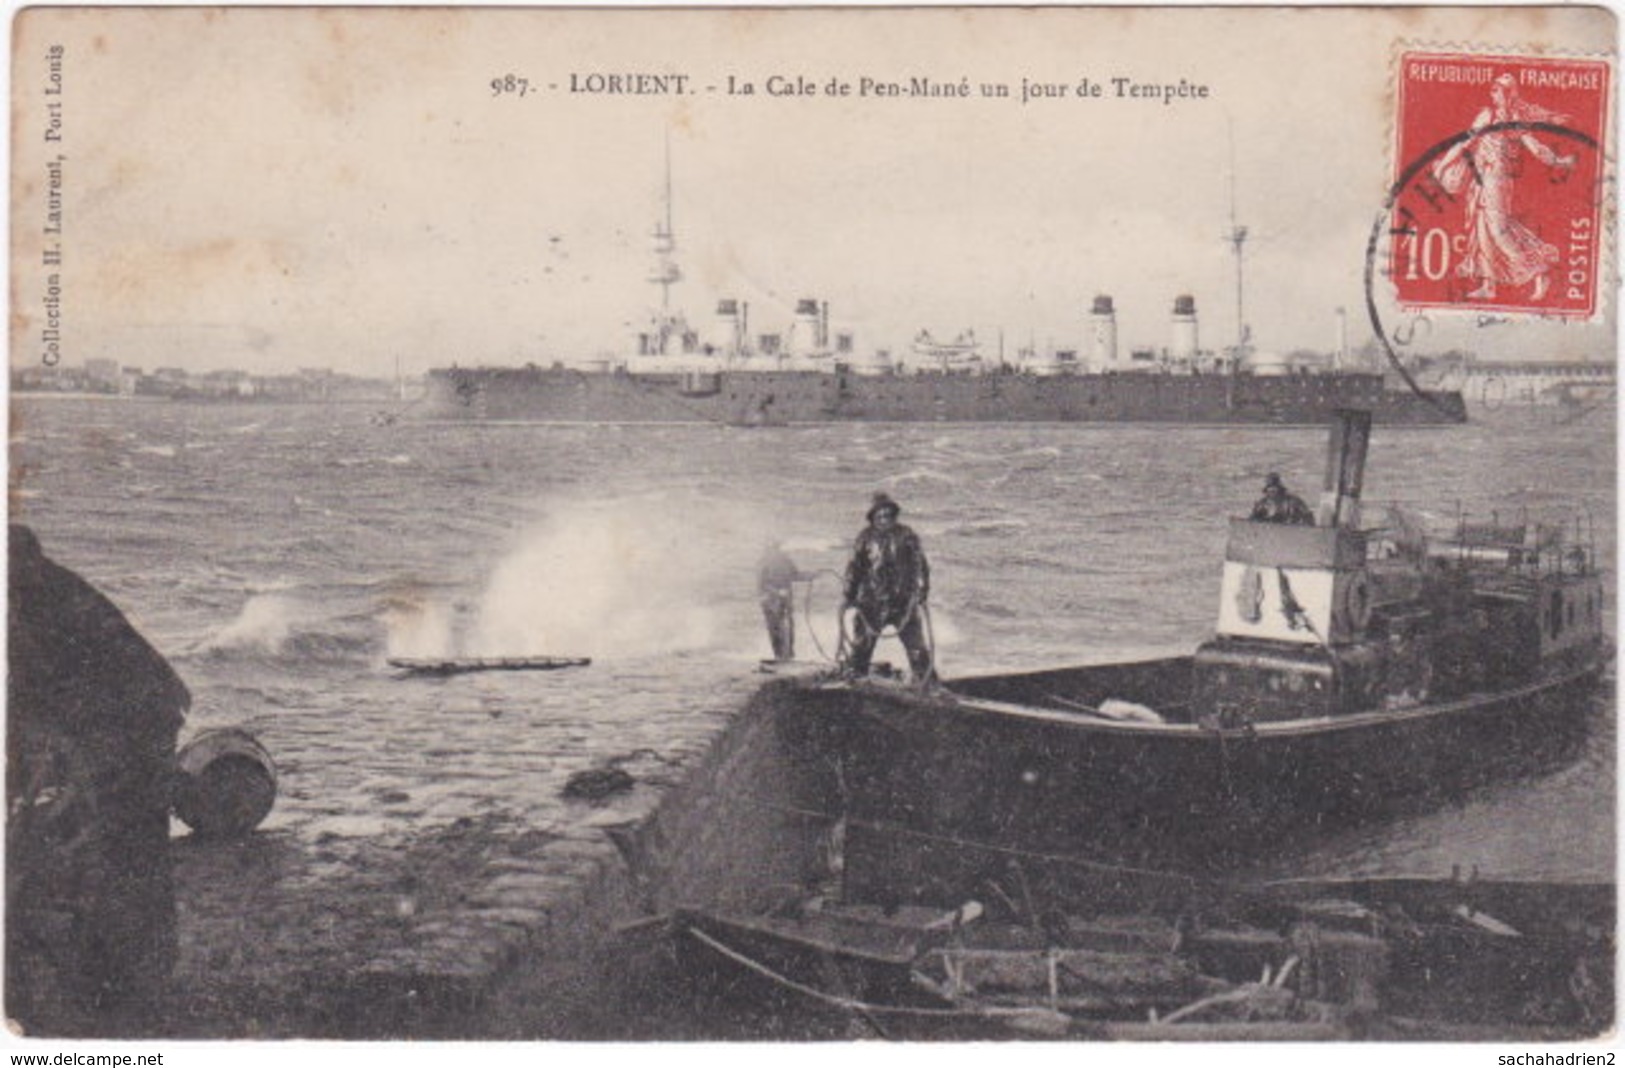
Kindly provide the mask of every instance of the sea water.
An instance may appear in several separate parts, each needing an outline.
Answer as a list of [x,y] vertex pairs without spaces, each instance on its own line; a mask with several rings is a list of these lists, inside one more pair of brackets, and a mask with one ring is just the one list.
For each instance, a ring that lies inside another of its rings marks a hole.
[[[99,586],[173,662],[195,695],[187,732],[231,724],[253,731],[279,761],[283,794],[265,828],[305,841],[411,832],[494,811],[543,829],[573,818],[558,792],[569,775],[622,753],[666,752],[727,716],[761,679],[753,670],[769,650],[755,599],[754,563],[765,542],[778,539],[812,580],[797,598],[800,656],[817,661],[835,651],[839,572],[874,491],[889,492],[923,540],[932,566],[931,620],[944,676],[1189,652],[1213,631],[1227,518],[1247,511],[1270,470],[1312,500],[1323,470],[1324,430],[1161,426],[861,425],[745,429],[705,426],[376,425],[365,406],[34,399],[13,398],[11,513],[34,527],[48,553]],[[1448,874],[1454,866],[1496,877],[1582,878],[1613,873],[1614,738],[1611,688],[1598,699],[1598,728],[1580,762],[1543,777],[1486,788],[1443,811],[1330,837],[1264,862],[1264,875]],[[1399,501],[1444,527],[1459,513],[1579,522],[1607,568],[1615,567],[1614,415],[1601,410],[1573,420],[1544,412],[1448,429],[1374,429],[1364,497]],[[590,670],[398,680],[388,656],[592,656]]]

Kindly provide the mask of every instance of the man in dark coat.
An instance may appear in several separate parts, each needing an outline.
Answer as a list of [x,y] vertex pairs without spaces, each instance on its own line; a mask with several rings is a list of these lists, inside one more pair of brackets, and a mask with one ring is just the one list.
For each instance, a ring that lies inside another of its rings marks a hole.
[[177,734],[190,699],[185,685],[112,603],[79,576],[47,558],[30,529],[12,524],[9,533],[8,611],[5,1013],[31,1034],[128,1035],[151,1023],[143,1002],[155,1003],[176,956],[175,907],[168,848],[170,796]]
[[1296,525],[1315,525],[1314,515],[1302,499],[1288,491],[1277,473],[1267,474],[1262,497],[1255,505],[1250,516],[1251,520]]
[[845,667],[857,677],[867,674],[875,645],[884,629],[894,627],[908,654],[912,676],[919,683],[933,677],[932,655],[924,636],[923,612],[929,595],[929,564],[916,533],[897,521],[901,507],[885,493],[876,493],[867,516],[869,525],[857,536],[845,576],[843,611],[854,610],[850,646]]

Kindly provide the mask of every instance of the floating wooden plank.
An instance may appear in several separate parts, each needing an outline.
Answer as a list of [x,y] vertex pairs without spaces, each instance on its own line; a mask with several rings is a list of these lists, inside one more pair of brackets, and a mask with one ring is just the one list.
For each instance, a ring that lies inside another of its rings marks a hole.
[[410,675],[429,675],[444,676],[467,673],[493,671],[528,671],[557,670],[590,665],[590,658],[568,657],[437,658],[412,658],[396,657],[387,659],[388,665]]

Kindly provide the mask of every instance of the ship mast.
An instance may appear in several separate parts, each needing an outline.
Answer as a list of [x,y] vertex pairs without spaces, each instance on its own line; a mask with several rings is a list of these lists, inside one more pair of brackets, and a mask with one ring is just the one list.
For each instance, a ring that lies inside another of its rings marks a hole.
[[1232,245],[1235,261],[1235,271],[1237,338],[1236,353],[1238,360],[1243,356],[1250,340],[1250,332],[1245,320],[1243,271],[1244,245],[1248,235],[1248,228],[1237,224],[1234,129],[1232,121],[1230,128],[1230,227],[1224,239]]
[[668,134],[665,144],[665,167],[663,197],[663,219],[657,222],[652,235],[656,263],[649,280],[662,287],[661,310],[663,319],[669,315],[670,301],[670,287],[682,278],[681,272],[674,258],[676,246],[673,226],[670,140]]
[[686,348],[688,336],[687,328],[680,314],[672,313],[670,301],[670,288],[681,279],[682,273],[674,257],[676,245],[673,223],[670,137],[668,132],[665,142],[665,160],[662,210],[651,235],[654,260],[648,280],[661,288],[661,301],[659,309],[651,314],[648,332],[640,334],[640,354],[647,356],[667,355],[674,337]]

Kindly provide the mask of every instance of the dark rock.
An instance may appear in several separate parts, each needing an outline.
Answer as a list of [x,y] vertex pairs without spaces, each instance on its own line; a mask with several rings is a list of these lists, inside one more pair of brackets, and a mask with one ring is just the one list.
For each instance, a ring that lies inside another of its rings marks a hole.
[[587,769],[570,776],[561,792],[564,798],[577,800],[600,801],[616,794],[629,791],[635,786],[635,780],[631,774],[618,767]]
[[176,740],[191,695],[165,659],[135,630],[116,606],[77,574],[48,560],[31,530],[14,524],[9,531],[8,605],[6,911],[6,1013],[31,1034],[128,1034],[138,1032],[142,1000],[156,993],[176,960],[175,907],[168,843],[170,795]]

